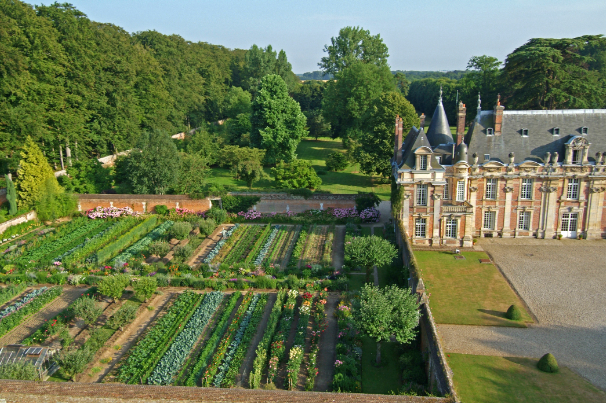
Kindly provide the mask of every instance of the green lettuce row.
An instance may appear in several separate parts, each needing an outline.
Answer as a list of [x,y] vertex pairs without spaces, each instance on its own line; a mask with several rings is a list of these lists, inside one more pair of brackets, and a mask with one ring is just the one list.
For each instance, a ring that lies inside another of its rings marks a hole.
[[62,294],[63,289],[60,285],[49,289],[47,289],[22,308],[6,317],[0,321],[0,336],[2,336],[17,326],[28,317],[36,313],[50,302]]
[[158,219],[156,215],[152,215],[137,225],[121,236],[115,241],[109,244],[97,251],[95,257],[92,258],[92,263],[96,263],[101,264],[115,256],[122,250],[140,239],[152,229],[156,224]]
[[112,263],[119,261],[125,262],[133,256],[138,254],[142,252],[149,244],[162,235],[175,223],[169,220],[161,224],[156,228],[149,233],[144,237],[132,245],[119,255],[112,259]]

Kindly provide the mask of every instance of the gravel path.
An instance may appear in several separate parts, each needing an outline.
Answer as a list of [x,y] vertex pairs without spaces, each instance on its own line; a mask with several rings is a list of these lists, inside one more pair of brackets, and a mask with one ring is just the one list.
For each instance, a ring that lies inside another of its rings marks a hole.
[[380,223],[383,223],[388,222],[391,217],[391,202],[389,201],[381,201],[379,205],[378,209],[381,214]]
[[18,343],[29,336],[34,332],[47,320],[51,319],[63,310],[80,296],[86,287],[73,288],[65,288],[62,294],[58,297],[1,338],[0,339],[0,346]]
[[204,240],[192,255],[192,256],[187,262],[188,265],[197,267],[203,263],[203,260],[221,238],[221,233],[222,229],[228,230],[234,224],[224,224],[218,226],[212,234]]
[[333,262],[333,267],[338,270],[343,266],[344,256],[344,249],[345,229],[345,225],[336,225],[335,228],[335,233],[333,247],[333,254],[332,258]]
[[327,328],[320,337],[319,344],[319,350],[317,362],[318,372],[315,384],[314,391],[323,392],[329,391],[332,381],[334,373],[334,363],[336,356],[336,343],[338,326],[337,325],[337,320],[334,314],[338,301],[339,293],[329,293],[326,308],[327,321],[328,323]]
[[596,386],[606,390],[606,281],[605,267],[606,249],[603,241],[511,239],[485,239],[481,241],[482,247],[490,256],[528,306],[539,323],[527,329],[446,325],[437,325],[446,351],[474,354],[509,356],[528,356],[537,358],[548,352],[553,353],[561,364],[567,366],[586,378]]

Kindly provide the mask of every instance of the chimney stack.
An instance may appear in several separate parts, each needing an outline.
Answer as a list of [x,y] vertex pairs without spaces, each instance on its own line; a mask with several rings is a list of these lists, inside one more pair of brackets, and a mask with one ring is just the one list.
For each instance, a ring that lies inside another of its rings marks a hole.
[[495,105],[494,110],[494,136],[498,136],[502,134],[502,127],[504,106],[501,106],[500,99],[500,94],[498,94],[497,104]]
[[457,138],[456,143],[457,147],[463,140],[464,133],[465,127],[466,113],[466,109],[465,104],[459,101],[458,110],[457,132],[456,130]]
[[394,147],[394,161],[398,161],[398,152],[401,148],[402,141],[400,136],[399,123],[400,119],[398,114],[395,119],[395,126]]
[[401,164],[402,160],[402,154],[403,134],[403,119],[399,117],[398,128],[398,145],[397,158],[396,158],[398,165]]
[[424,128],[425,119],[426,117],[424,113],[422,113],[420,117],[420,128]]

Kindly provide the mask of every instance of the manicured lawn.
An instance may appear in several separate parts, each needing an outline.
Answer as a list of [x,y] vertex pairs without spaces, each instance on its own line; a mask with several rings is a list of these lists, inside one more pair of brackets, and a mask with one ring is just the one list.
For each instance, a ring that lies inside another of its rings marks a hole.
[[456,354],[451,353],[447,359],[454,374],[455,387],[462,401],[466,403],[480,403],[489,402],[510,403],[525,402],[574,403],[578,402],[591,403],[606,402],[606,394],[594,387],[588,382],[567,368],[561,366],[559,372],[555,374],[541,372],[536,367],[537,359]]
[[[318,190],[329,192],[335,194],[356,194],[360,192],[369,192],[374,191],[383,200],[390,200],[390,184],[373,184],[377,181],[366,175],[359,173],[359,165],[355,164],[339,172],[328,172],[320,177],[323,183]],[[326,170],[325,165],[325,158],[333,151],[345,152],[340,139],[321,138],[317,141],[313,139],[303,139],[297,149],[298,158],[310,161],[316,171]],[[210,181],[220,184],[235,186],[237,190],[242,191],[249,190],[244,181],[237,181],[233,179],[228,169],[212,168]],[[274,190],[270,167],[265,170],[269,177],[255,183],[252,190],[261,191],[267,191]]]
[[[449,252],[416,251],[415,255],[422,271],[422,277],[430,297],[432,312],[437,323],[448,324],[502,326],[526,327],[525,322],[532,322],[531,318],[524,308],[521,302],[497,268],[492,264],[481,264],[478,259],[489,259],[485,252],[463,252],[464,259],[458,260]],[[517,322],[508,320],[503,316],[511,304],[519,305],[523,313],[523,321]]]
[[362,348],[362,392],[372,394],[387,394],[391,391],[397,391],[400,386],[400,374],[397,350],[397,343],[389,342],[381,342],[381,366],[377,368],[374,364],[376,360],[376,343],[370,337],[364,337]]
[[365,274],[349,274],[349,283],[348,290],[351,291],[359,291],[364,286],[365,280]]

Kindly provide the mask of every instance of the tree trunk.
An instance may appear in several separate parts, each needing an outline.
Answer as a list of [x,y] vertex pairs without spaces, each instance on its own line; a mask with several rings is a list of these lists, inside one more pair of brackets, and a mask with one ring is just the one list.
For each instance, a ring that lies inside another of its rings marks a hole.
[[372,268],[366,267],[366,278],[365,282],[368,283],[374,284],[374,280],[373,282],[371,279]]
[[377,365],[378,367],[381,363],[381,343],[379,340],[377,343],[376,366]]

